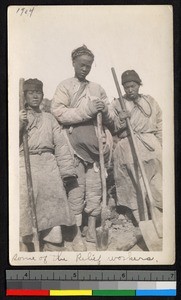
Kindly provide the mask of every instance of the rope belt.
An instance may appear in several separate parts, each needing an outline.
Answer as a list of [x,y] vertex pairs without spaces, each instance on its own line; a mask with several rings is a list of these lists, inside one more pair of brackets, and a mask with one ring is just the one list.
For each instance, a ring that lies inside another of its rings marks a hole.
[[43,153],[52,153],[53,154],[54,153],[53,149],[39,149],[35,150],[29,150],[29,154],[32,155],[37,155],[35,154],[41,155]]
[[[134,131],[134,133],[136,136],[148,150],[152,152],[153,151],[155,151],[155,149],[144,140],[144,133],[142,133]],[[117,134],[119,138],[123,139],[131,135],[129,133],[128,131],[124,131],[122,132]],[[148,134],[148,133],[149,132],[145,133]],[[151,134],[153,134],[152,132]]]

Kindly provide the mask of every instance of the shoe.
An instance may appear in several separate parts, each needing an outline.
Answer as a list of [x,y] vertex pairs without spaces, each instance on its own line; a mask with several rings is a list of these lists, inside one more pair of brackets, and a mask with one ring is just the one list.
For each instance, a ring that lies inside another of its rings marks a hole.
[[87,230],[86,236],[86,240],[87,242],[96,243],[96,233],[95,235],[91,235],[89,232],[89,230]]
[[96,237],[94,236],[95,237],[91,237],[90,232],[89,234],[88,228],[86,225],[83,229],[82,233],[82,237],[86,237],[86,241],[88,242],[95,243],[96,241]]
[[82,230],[81,236],[84,237],[86,237],[87,229],[88,231],[88,226],[84,226]]

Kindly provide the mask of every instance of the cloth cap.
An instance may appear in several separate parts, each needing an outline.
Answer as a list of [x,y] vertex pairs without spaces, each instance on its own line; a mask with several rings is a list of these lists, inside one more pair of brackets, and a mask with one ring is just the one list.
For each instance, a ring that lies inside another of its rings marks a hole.
[[23,90],[25,91],[34,90],[43,92],[43,83],[39,80],[35,78],[36,79],[29,79],[25,81],[24,80]]
[[139,84],[141,84],[142,83],[140,78],[138,74],[133,70],[128,70],[124,72],[123,73],[121,77],[122,81],[122,85],[123,85],[128,82],[133,81]]
[[92,57],[93,61],[94,59],[94,55],[91,50],[89,50],[84,44],[83,46],[73,50],[71,54],[72,59],[73,61],[76,57],[84,55],[88,55]]

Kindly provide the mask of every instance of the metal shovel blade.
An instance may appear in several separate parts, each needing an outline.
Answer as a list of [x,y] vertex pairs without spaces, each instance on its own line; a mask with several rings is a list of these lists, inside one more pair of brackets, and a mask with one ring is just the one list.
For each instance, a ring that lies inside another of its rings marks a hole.
[[100,227],[96,228],[96,249],[99,251],[103,251],[107,250],[108,246],[109,232],[108,228],[104,226],[105,227]]
[[150,251],[162,251],[162,243],[163,239],[159,237],[155,229],[155,227],[151,219],[146,221],[140,221],[139,223],[139,227],[143,236],[144,240],[146,244],[146,245]]

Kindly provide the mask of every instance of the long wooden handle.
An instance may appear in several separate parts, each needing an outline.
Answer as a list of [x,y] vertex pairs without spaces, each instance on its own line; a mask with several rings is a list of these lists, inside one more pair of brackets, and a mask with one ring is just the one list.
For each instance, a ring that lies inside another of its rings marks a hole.
[[98,137],[99,150],[100,168],[101,175],[102,191],[102,207],[105,208],[106,206],[107,198],[106,181],[105,172],[104,157],[103,150],[102,133],[102,114],[100,111],[97,115],[97,119]]
[[[29,154],[28,139],[27,131],[25,130],[23,133],[23,138],[22,136],[23,142],[23,146],[25,162],[26,174],[27,182],[28,196],[32,214],[33,224],[35,229],[34,236],[34,241],[35,251],[39,251],[39,244],[38,239],[39,241],[38,234],[38,227],[36,213],[36,209],[34,197],[31,170]],[[24,105],[24,98],[23,87],[24,79],[21,78],[19,81],[19,102],[20,108],[21,110],[25,108]]]
[[[160,227],[157,223],[156,215],[154,209],[154,201],[152,195],[147,177],[145,171],[142,161],[140,157],[136,142],[133,129],[132,128],[129,118],[126,118],[127,125],[131,138],[133,146],[137,161],[138,161],[138,165],[140,169],[144,184],[147,194],[150,208],[150,211],[153,223],[156,231],[159,237],[162,237],[162,233]],[[118,93],[120,104],[123,111],[126,111],[126,106],[123,98],[115,70],[116,69],[112,68],[111,69],[115,83]]]

